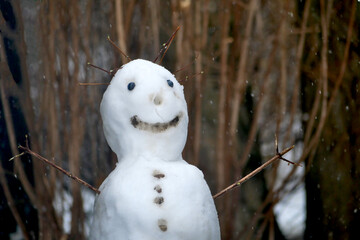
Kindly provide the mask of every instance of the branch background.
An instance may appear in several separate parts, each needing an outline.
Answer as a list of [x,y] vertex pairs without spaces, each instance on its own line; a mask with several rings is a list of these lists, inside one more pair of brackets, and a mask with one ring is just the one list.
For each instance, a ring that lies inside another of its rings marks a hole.
[[[222,231],[222,239],[360,239],[360,160],[359,123],[360,115],[359,78],[360,74],[359,39],[360,10],[358,1],[315,1],[207,0],[133,1],[127,0],[101,1],[35,1],[31,0],[17,1],[2,0],[0,20],[1,33],[0,50],[0,113],[1,155],[0,180],[1,186],[0,239],[9,239],[9,234],[19,230],[25,239],[86,239],[91,212],[93,195],[85,190],[78,184],[40,162],[23,155],[20,160],[8,162],[11,157],[18,154],[17,144],[25,144],[25,135],[29,134],[32,149],[95,186],[99,186],[115,165],[116,159],[104,140],[98,106],[106,86],[79,86],[79,82],[110,82],[108,75],[87,67],[87,61],[109,70],[117,68],[127,61],[106,41],[109,35],[132,59],[141,58],[152,60],[177,26],[181,27],[163,61],[163,65],[173,72],[185,87],[190,119],[188,141],[183,155],[186,160],[202,169],[213,193],[224,188],[257,167],[274,154],[274,133],[278,136],[280,150],[295,143],[296,147],[288,158],[303,165],[302,169],[283,163],[275,164],[236,190],[216,200]],[[288,213],[286,225],[280,224],[283,213]],[[191,64],[183,70],[175,71]]]

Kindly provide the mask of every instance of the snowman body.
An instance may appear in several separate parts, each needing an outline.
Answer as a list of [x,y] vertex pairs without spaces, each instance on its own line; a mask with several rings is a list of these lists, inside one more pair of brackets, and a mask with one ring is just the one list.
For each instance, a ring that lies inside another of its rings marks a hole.
[[101,193],[96,197],[94,208],[94,216],[89,239],[122,240],[220,240],[220,233],[218,219],[214,203],[209,189],[200,170],[184,161],[181,155],[186,140],[188,120],[187,109],[182,87],[171,73],[161,66],[148,61],[138,59],[126,64],[116,73],[104,95],[101,105],[101,113],[103,121],[105,136],[111,148],[118,155],[118,163],[116,167],[100,186]]

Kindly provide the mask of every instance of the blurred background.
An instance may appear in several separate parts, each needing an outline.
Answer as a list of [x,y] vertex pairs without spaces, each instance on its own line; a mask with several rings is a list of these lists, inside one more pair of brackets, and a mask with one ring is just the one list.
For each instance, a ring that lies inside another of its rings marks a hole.
[[0,0],[0,102],[0,161],[0,239],[87,239],[95,193],[36,159],[24,155],[9,162],[11,157],[20,153],[17,145],[24,145],[27,134],[31,149],[80,177],[97,188],[116,165],[116,157],[109,148],[103,135],[99,106],[106,85],[80,87],[79,83],[109,83],[111,75],[87,66],[88,61],[108,70],[117,68],[128,61],[107,41],[108,35],[131,58],[155,59],[161,48],[178,26],[181,26],[161,64],[171,71],[184,86],[190,116],[188,140],[183,155],[184,159],[202,170],[213,194],[241,178],[275,155],[275,133],[278,138],[280,151],[295,144],[294,149],[284,157],[301,164],[301,168],[279,160],[235,190],[215,199],[219,216],[223,240],[242,239],[360,239],[360,95],[359,91],[360,61],[359,29],[360,21],[360,1],[306,0],[197,0],[122,0],[106,1],[24,0],[20,1]]

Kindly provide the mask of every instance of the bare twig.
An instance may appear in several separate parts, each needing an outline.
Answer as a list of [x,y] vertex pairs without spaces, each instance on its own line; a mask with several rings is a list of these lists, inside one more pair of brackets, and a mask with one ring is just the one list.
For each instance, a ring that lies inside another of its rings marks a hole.
[[160,60],[160,65],[162,61],[172,42],[176,34],[180,28],[180,26],[178,26],[166,43],[163,44],[163,46],[159,52],[157,56],[153,61],[155,64],[156,62],[160,56],[161,54],[162,56]]
[[288,148],[287,148],[280,153],[279,152],[269,160],[253,171],[244,177],[227,187],[216,194],[212,197],[215,199],[229,191],[239,186],[254,176],[265,168],[270,165],[274,162],[279,159],[284,160],[287,162],[298,166],[299,165],[295,163],[290,161],[283,158],[281,157],[284,155],[288,152],[294,148],[294,145]]
[[[21,218],[20,214],[16,207],[16,203],[11,193],[9,186],[10,186],[6,179],[5,175],[5,171],[3,168],[1,158],[0,159],[0,187],[2,187],[5,198],[8,206],[16,222],[19,226],[26,240],[30,239],[24,223],[22,219]],[[7,99],[5,99],[4,91],[3,82],[0,82],[0,95],[1,99],[0,106],[2,105],[3,109],[4,109],[5,121],[9,138],[10,144],[12,143],[11,140],[16,140],[14,139],[10,139],[16,135],[11,135],[11,134],[14,129],[11,121],[9,121],[9,117],[12,117],[7,113],[9,110],[9,108]],[[34,193],[32,189],[29,193],[29,195]],[[9,123],[11,122],[11,130],[9,124]],[[18,165],[19,169],[23,167]],[[11,152],[13,152],[13,153],[17,152],[16,150]],[[2,78],[0,81],[4,81]],[[22,181],[20,183],[24,184]],[[1,42],[1,46],[2,48],[2,44]],[[2,61],[1,64],[3,64]]]
[[[328,1],[327,6],[327,11],[325,11],[325,2],[320,0],[321,12],[321,21],[322,41],[320,73],[318,88],[322,90],[316,95],[316,100],[321,102],[320,115],[319,122],[317,126],[311,126],[311,128],[307,127],[307,131],[305,135],[304,147],[303,154],[301,160],[305,159],[306,156],[317,147],[324,127],[327,119],[327,115],[328,103],[327,99],[328,97],[328,61],[327,57],[328,51],[328,37],[330,15],[328,15],[331,10],[331,6],[334,1]],[[310,121],[314,122],[317,111],[314,115],[310,117]],[[316,130],[314,134],[310,133],[314,130],[312,129]],[[306,164],[310,167],[310,161]]]
[[118,47],[111,39],[109,35],[107,38],[107,39],[112,45],[113,46],[126,58],[130,61],[132,61],[132,59],[119,48],[121,47]]
[[[116,71],[112,70],[109,71],[93,64],[89,62],[88,61],[87,65],[94,68],[102,71],[106,73],[111,76],[114,76],[117,71],[116,69]],[[110,83],[80,83],[79,81],[78,85],[83,86],[91,86],[106,85],[110,85]]]
[[180,28],[180,26],[178,26],[175,31],[172,35],[171,37],[164,47],[165,50],[163,54],[162,55],[161,59],[160,60],[160,64],[161,64],[163,59],[171,44],[173,40],[174,39],[177,32]]
[[179,82],[187,81],[194,78],[196,76],[204,74],[204,72],[203,71],[199,71],[201,72],[195,73],[189,76],[187,75],[186,74],[185,79],[180,79]]
[[5,198],[7,202],[7,204],[11,212],[17,223],[21,229],[25,239],[27,240],[30,239],[28,232],[26,230],[25,224],[21,218],[20,214],[16,207],[16,204],[10,190],[9,185],[6,179],[4,170],[0,161],[0,186],[2,187]]
[[90,63],[89,61],[87,64],[87,65],[102,71],[110,75],[112,75],[112,72],[110,71],[108,71],[102,68]]
[[80,86],[91,86],[106,85],[110,85],[110,83],[79,83]]
[[174,74],[178,72],[182,71],[190,66],[196,62],[199,56],[199,54],[196,54],[196,55],[193,61],[190,63],[184,66],[179,69],[178,69],[173,72]]
[[234,93],[231,116],[230,117],[230,137],[234,138],[236,131],[240,110],[240,105],[246,85],[246,68],[248,60],[248,56],[251,34],[252,29],[258,2],[257,0],[252,0],[248,3],[249,5],[249,10],[245,30],[245,34],[243,40],[241,44],[240,53],[240,58],[237,75],[236,80],[234,86]]
[[282,157],[285,154],[283,154],[279,152],[278,143],[278,139],[276,133],[275,136],[275,148],[276,154],[280,157],[278,158],[290,164],[292,164],[298,166],[302,166],[298,163],[296,163],[288,160]]
[[16,155],[10,158],[9,161],[11,161],[15,159],[16,158],[18,158],[25,154],[24,152],[21,153]]
[[60,171],[69,177],[83,185],[87,187],[98,194],[100,194],[100,191],[96,188],[79,178],[80,177],[75,176],[71,173],[65,170],[59,166],[50,161],[37,153],[32,151],[28,146],[25,147],[20,145],[19,144],[18,148],[29,154],[42,161],[50,165],[56,169]]
[[[0,69],[1,76],[0,83],[0,106],[2,107],[3,115],[3,119],[5,122],[6,129],[8,134],[8,138],[10,146],[11,151],[13,155],[18,155],[19,153],[16,147],[17,146],[16,141],[17,141],[15,128],[11,113],[10,103],[6,95],[7,92],[4,85],[5,81],[4,76],[10,78],[8,69],[4,67],[8,65],[5,64],[1,60]],[[24,169],[22,165],[15,163],[14,165],[14,169],[18,174],[20,180],[28,196],[33,204],[36,205],[38,204],[34,189],[27,177]],[[4,46],[2,41],[0,44],[0,60],[5,59],[5,55],[3,46]]]

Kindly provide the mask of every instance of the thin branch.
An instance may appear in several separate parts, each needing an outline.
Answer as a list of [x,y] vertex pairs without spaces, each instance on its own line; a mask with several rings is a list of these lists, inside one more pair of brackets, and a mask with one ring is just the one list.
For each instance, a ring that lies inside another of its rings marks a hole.
[[281,156],[285,155],[279,152],[278,143],[278,139],[276,133],[275,135],[275,148],[276,154],[280,157],[278,158],[290,164],[292,164],[296,166],[300,166],[300,167],[302,166],[298,163],[293,162],[286,159]]
[[[253,119],[251,123],[250,129],[246,145],[242,154],[240,161],[236,162],[237,170],[239,175],[245,165],[254,144],[257,132],[258,132],[259,125],[258,123],[264,108],[265,100],[266,95],[269,90],[268,86],[270,82],[271,77],[271,72],[277,51],[278,45],[278,40],[275,40],[272,50],[269,57],[269,63],[264,74],[263,81],[260,91],[258,102],[255,108]],[[236,138],[235,132],[232,132],[232,140]],[[231,130],[232,131],[235,129]]]
[[265,168],[273,163],[277,160],[279,159],[284,160],[287,162],[298,166],[299,165],[295,163],[290,161],[283,158],[281,157],[284,155],[288,152],[294,148],[294,145],[288,148],[287,148],[280,153],[278,153],[269,160],[253,171],[244,177],[227,187],[216,194],[212,197],[215,199],[229,191],[239,186],[254,176]]
[[[119,68],[116,68],[118,69],[108,71],[102,68],[90,63],[89,61],[87,64],[87,65],[94,68],[102,71],[113,77],[116,73]],[[110,85],[110,83],[78,83],[78,85],[83,86],[91,86],[106,85]]]
[[69,172],[45,158],[38,154],[39,153],[33,152],[27,145],[26,147],[19,145],[18,148],[29,154],[38,159],[50,165],[63,173],[74,180],[87,187],[98,194],[100,194],[100,191],[96,188],[92,186],[86,182]]
[[166,47],[164,47],[165,50],[160,60],[160,64],[161,64],[164,57],[166,53],[170,47],[171,44],[177,32],[180,28],[179,25],[169,40]]
[[178,72],[182,71],[190,66],[196,62],[199,56],[199,54],[196,54],[196,55],[193,61],[190,63],[184,66],[179,69],[178,69],[173,72],[174,74]]
[[309,15],[311,3],[311,0],[306,0],[305,5],[303,12],[304,12],[302,19],[300,34],[296,53],[295,66],[294,81],[294,85],[293,90],[291,96],[292,96],[291,100],[290,113],[290,120],[285,138],[284,137],[285,141],[289,140],[295,118],[296,112],[298,108],[298,100],[299,102],[298,94],[299,96],[300,76],[302,63],[302,59],[304,51],[305,39],[306,35],[307,23]]
[[16,207],[16,203],[13,197],[12,196],[9,186],[10,186],[7,181],[5,176],[5,172],[0,161],[0,186],[2,187],[5,198],[7,202],[7,204],[12,214],[20,228],[21,229],[25,239],[28,240],[30,239],[28,232],[27,233],[25,225],[24,223],[19,212]]
[[[12,119],[10,104],[6,95],[4,94],[6,93],[4,85],[4,79],[1,75],[0,84],[0,105],[2,108],[3,114],[3,118],[5,122],[5,126],[8,134],[8,139],[10,146],[11,151],[13,155],[18,155],[19,153],[16,147],[17,143],[16,134],[14,123]],[[20,180],[29,198],[34,205],[38,207],[38,202],[35,193],[35,191],[28,178],[25,172],[24,167],[20,164],[14,163],[14,169],[18,174]],[[2,75],[9,76],[9,70],[4,68],[8,64],[4,64],[1,60],[0,72]],[[0,55],[0,59],[5,59],[4,57],[5,55],[3,49],[3,42],[1,42],[0,47],[1,48]]]
[[100,70],[110,75],[112,75],[112,72],[110,71],[108,71],[102,68],[90,63],[89,61],[87,64],[87,65],[99,70]]
[[[19,212],[16,207],[16,203],[11,193],[10,188],[11,187],[6,179],[5,174],[5,170],[2,165],[2,160],[0,156],[0,187],[2,187],[5,198],[8,206],[16,222],[19,226],[26,240],[30,239],[29,235],[27,231],[24,223],[21,217]],[[14,132],[14,128],[11,121],[9,121],[10,117],[9,112],[8,100],[5,97],[5,93],[4,89],[3,84],[4,79],[0,79],[0,106],[3,108],[6,127],[9,137],[9,141],[12,145],[15,137]],[[32,189],[28,192],[30,200],[34,200],[30,198],[34,196],[34,192]],[[23,179],[20,179],[20,183],[24,184]],[[15,153],[18,151],[12,149],[12,152]],[[23,167],[18,165],[17,165],[19,169]],[[5,65],[1,60],[1,65]],[[3,57],[2,51],[0,56]],[[20,178],[22,176],[19,174]],[[35,204],[37,202],[32,202]],[[2,48],[2,41],[1,46]],[[3,78],[3,76],[0,77]]]
[[107,39],[112,45],[113,46],[126,58],[130,61],[129,62],[133,60],[119,48],[111,39],[109,35],[107,38]]
[[[308,134],[305,135],[307,141],[304,145],[303,156],[302,154],[301,160],[305,158],[311,151],[315,150],[318,143],[327,119],[327,114],[328,104],[327,100],[328,96],[328,62],[327,58],[328,50],[328,35],[329,27],[330,15],[328,15],[331,10],[332,1],[327,1],[327,11],[325,11],[325,2],[320,0],[321,18],[322,41],[320,73],[319,79],[318,88],[321,89],[316,97],[321,104],[319,124],[315,127],[313,126],[308,130]],[[310,134],[314,128],[315,132],[314,134]],[[307,166],[311,166],[310,162],[308,162]],[[311,117],[310,120],[314,121]]]
[[93,86],[106,85],[110,85],[110,83],[77,83],[81,86]]
[[160,60],[160,65],[162,61],[172,42],[176,34],[180,28],[180,26],[178,26],[166,43],[163,44],[163,46],[159,52],[157,56],[153,61],[155,64],[156,62],[160,56],[161,54],[162,56]]
[[195,73],[190,76],[186,75],[185,78],[186,79],[180,79],[179,82],[187,81],[194,78],[196,76],[204,74],[204,72],[202,71],[198,72],[200,73]]
[[[126,11],[126,9],[124,12],[124,5],[122,0],[115,0],[115,15],[116,27],[116,31],[119,43],[120,48],[118,48],[120,51],[121,52],[127,52],[126,35],[126,33],[124,27],[125,24],[124,21],[125,16],[124,15]],[[122,58],[122,62],[125,62],[125,59],[131,60],[126,54],[122,54],[126,57],[124,58]],[[123,51],[120,50],[121,48]]]
[[248,13],[245,30],[245,34],[241,44],[240,51],[240,57],[237,74],[233,89],[234,95],[232,102],[232,109],[230,119],[230,135],[232,139],[234,138],[238,124],[240,104],[246,87],[246,68],[248,61],[248,54],[250,47],[250,43],[251,33],[257,9],[257,5],[258,1],[256,0],[252,0],[248,3],[249,5]]
[[24,152],[21,153],[16,155],[10,158],[9,161],[11,161],[15,159],[16,158],[18,158],[25,154]]
[[347,26],[347,33],[346,42],[344,50],[344,54],[342,58],[341,57],[342,60],[338,77],[336,79],[335,86],[331,94],[330,100],[329,100],[328,104],[327,115],[329,115],[329,113],[335,100],[340,86],[343,80],[344,75],[348,64],[349,51],[352,40],[353,31],[355,19],[356,7],[356,0],[353,0],[351,6],[351,12],[349,22]]

